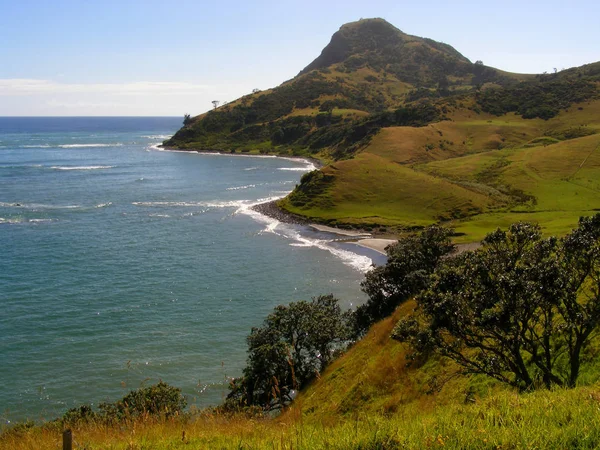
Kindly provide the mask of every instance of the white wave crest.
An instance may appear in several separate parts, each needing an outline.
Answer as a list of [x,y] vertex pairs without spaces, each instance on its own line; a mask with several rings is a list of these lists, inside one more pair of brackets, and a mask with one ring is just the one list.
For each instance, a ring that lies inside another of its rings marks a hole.
[[307,238],[296,232],[291,235],[290,238],[295,240],[303,246],[306,247],[315,247],[328,252],[342,260],[347,265],[361,272],[366,273],[372,269],[372,261],[369,257],[361,255],[345,250],[333,247],[331,241],[325,240]]
[[277,170],[284,171],[295,171],[308,172],[314,170],[315,170],[315,166],[313,165],[309,166],[303,167],[288,167],[280,168]]
[[43,166],[44,165],[36,164],[28,164],[30,165],[24,164],[26,165],[0,165],[0,169],[23,169],[38,168],[42,168]]
[[287,228],[281,229],[279,220],[264,215],[252,209],[255,205],[279,199],[280,197],[273,197],[268,199],[245,205],[240,207],[236,212],[248,215],[260,222],[266,224],[265,229],[261,232],[269,232],[293,241],[290,245],[296,247],[315,247],[328,252],[342,260],[343,263],[361,272],[366,273],[372,269],[372,261],[369,257],[358,254],[332,246],[330,240],[314,239],[303,236],[293,228]]
[[254,167],[249,167],[244,169],[244,171],[249,171],[258,170],[259,168],[260,167],[252,166]]
[[144,135],[146,136],[141,136],[141,137],[149,139],[164,140],[168,139],[172,137],[172,135]]
[[26,219],[21,217],[11,218],[4,218],[0,217],[0,224],[19,224],[30,223],[34,224],[47,223],[54,222],[56,219],[44,218],[30,219]]
[[261,199],[258,201],[245,200],[223,201],[210,201],[196,202],[174,201],[137,202],[132,202],[132,205],[144,207],[158,207],[156,208],[165,207],[197,207],[220,208],[248,208],[252,206],[269,200],[265,199]]
[[58,170],[95,170],[110,169],[116,167],[114,166],[52,166],[51,169]]
[[22,218],[4,218],[0,217],[0,224],[17,224],[22,223],[24,219]]
[[16,202],[12,203],[4,202],[0,202],[0,207],[11,208],[19,208],[36,210],[55,209],[77,209],[82,207],[79,205],[54,205],[30,203],[22,203]]
[[112,143],[108,144],[100,143],[91,143],[89,144],[66,144],[58,145],[55,147],[62,148],[94,148],[115,147],[119,147],[124,145],[121,143]]
[[132,204],[136,206],[151,207],[197,207],[206,206],[206,202],[186,202],[164,201],[159,201],[155,202],[133,202]]
[[154,144],[149,145],[146,147],[146,151],[152,151],[150,150],[161,151],[169,151],[165,149],[160,147],[161,143],[156,143]]
[[108,202],[106,203],[102,203],[95,206],[95,208],[102,208],[107,207],[112,205],[112,202]]
[[231,187],[225,189],[228,191],[242,190],[254,188],[258,185],[254,184],[249,184],[251,185],[245,185],[243,186]]

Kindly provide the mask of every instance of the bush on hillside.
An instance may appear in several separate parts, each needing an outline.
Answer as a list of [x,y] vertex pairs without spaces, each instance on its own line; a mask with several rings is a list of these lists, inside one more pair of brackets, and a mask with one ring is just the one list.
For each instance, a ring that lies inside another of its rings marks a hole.
[[262,327],[253,328],[247,339],[248,347],[248,359],[241,378],[233,380],[225,406],[234,409],[241,407],[257,405],[269,410],[281,408],[293,399],[295,390],[304,386],[324,369],[348,340],[350,335],[349,320],[351,312],[342,312],[337,299],[330,295],[313,298],[311,302],[301,301],[292,303],[287,306],[277,306],[272,314],[266,318]]
[[94,421],[109,423],[116,423],[124,420],[141,417],[171,417],[181,414],[187,405],[187,401],[181,393],[181,389],[171,386],[161,380],[158,384],[130,391],[125,397],[113,403],[105,402],[99,404],[99,411],[95,411],[90,405],[83,405],[68,410],[60,420],[65,424],[73,425],[78,423]]
[[417,313],[400,321],[394,331],[393,337],[412,346],[415,356],[434,351],[453,360],[461,366],[464,373],[484,374],[521,389],[530,389],[540,386],[575,386],[579,376],[583,352],[600,326],[600,213],[593,217],[580,219],[579,227],[562,239],[552,238],[542,239],[540,226],[526,223],[513,224],[508,231],[497,230],[486,237],[480,250],[465,253],[444,263],[434,275],[427,289],[417,297]]
[[496,88],[479,91],[475,97],[482,110],[491,114],[500,115],[510,112],[514,112],[529,120],[537,117],[547,120],[557,115],[561,109],[568,108],[571,104],[590,99],[597,94],[597,88],[593,83],[586,79],[553,78],[547,79],[541,78],[534,81],[522,82],[515,86],[503,88]]

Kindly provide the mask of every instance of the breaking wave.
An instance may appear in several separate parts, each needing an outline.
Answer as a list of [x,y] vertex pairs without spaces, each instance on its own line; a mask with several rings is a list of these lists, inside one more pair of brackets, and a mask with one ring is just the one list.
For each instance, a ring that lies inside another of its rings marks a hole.
[[149,139],[161,140],[165,140],[170,138],[173,136],[171,135],[144,135],[146,136],[141,136],[141,137]]
[[62,148],[93,148],[114,147],[118,147],[123,146],[123,143],[112,143],[108,144],[100,143],[91,143],[89,144],[66,144],[58,145],[55,147]]
[[60,170],[95,170],[110,169],[116,167],[114,166],[52,166],[51,169]]

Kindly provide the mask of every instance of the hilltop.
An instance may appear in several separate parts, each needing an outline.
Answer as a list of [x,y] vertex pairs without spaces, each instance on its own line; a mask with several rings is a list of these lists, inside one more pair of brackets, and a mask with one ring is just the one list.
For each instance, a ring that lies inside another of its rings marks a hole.
[[509,73],[485,65],[482,61],[471,62],[450,45],[406,34],[382,19],[367,19],[343,25],[318,57],[299,72],[296,77],[270,90],[252,93],[200,116],[186,119],[186,124],[164,145],[185,150],[217,150],[235,153],[264,153],[316,157],[326,164],[320,171],[305,175],[293,193],[279,202],[280,208],[316,222],[395,234],[433,223],[443,223],[456,228],[461,242],[476,241],[495,226],[506,225],[519,218],[540,222],[547,233],[565,233],[578,217],[600,208],[598,141],[600,126],[600,62],[549,74],[530,75]]

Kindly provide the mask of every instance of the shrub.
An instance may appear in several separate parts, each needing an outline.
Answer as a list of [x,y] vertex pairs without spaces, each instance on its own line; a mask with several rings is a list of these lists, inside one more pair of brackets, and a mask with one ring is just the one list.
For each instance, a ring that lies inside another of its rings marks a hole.
[[247,339],[248,345],[248,360],[242,377],[232,381],[226,404],[227,408],[235,408],[256,405],[268,410],[280,408],[293,399],[296,389],[300,389],[322,371],[349,339],[350,332],[349,325],[350,312],[342,312],[337,299],[330,295],[313,298],[311,302],[302,301],[292,303],[288,306],[279,306],[266,318],[262,327],[253,328]]

